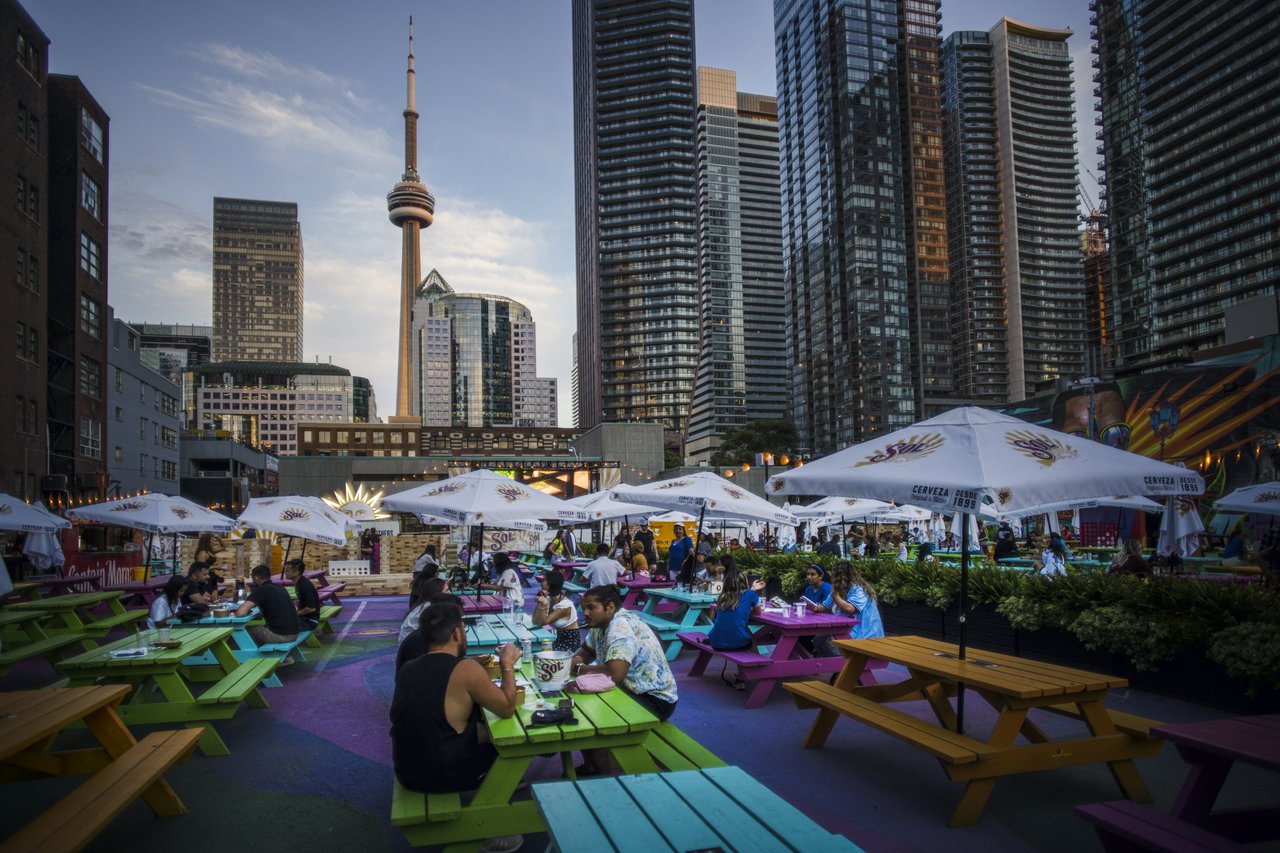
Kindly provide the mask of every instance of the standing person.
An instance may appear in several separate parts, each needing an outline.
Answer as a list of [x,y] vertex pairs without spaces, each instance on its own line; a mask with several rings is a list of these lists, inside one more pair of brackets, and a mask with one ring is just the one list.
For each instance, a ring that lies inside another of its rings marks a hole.
[[760,594],[766,586],[763,578],[750,583],[745,573],[735,566],[725,572],[722,589],[717,600],[717,609],[714,625],[708,633],[708,641],[712,648],[720,650],[738,650],[747,648],[751,645],[752,635],[748,624],[751,616],[760,608]]
[[224,544],[220,538],[210,533],[202,533],[198,539],[194,555],[192,561],[204,563],[211,568],[216,564],[219,555],[224,549]]
[[[678,698],[677,685],[661,645],[653,631],[633,613],[623,609],[616,585],[592,587],[581,597],[583,612],[589,627],[588,635],[571,661],[574,674],[598,672],[606,674],[659,719],[665,721],[674,712]],[[607,750],[584,751],[584,762],[578,775],[605,772],[610,768]]]
[[666,567],[666,577],[669,579],[678,575],[694,546],[694,542],[686,533],[683,524],[676,524],[673,528],[673,540],[669,549]]
[[297,614],[303,630],[314,631],[318,625],[318,621],[321,605],[318,593],[312,581],[305,576],[305,565],[302,559],[291,559],[284,564],[284,574],[294,585]]
[[616,585],[619,576],[623,574],[625,570],[621,563],[609,556],[609,546],[601,542],[597,547],[597,557],[588,564],[583,571],[583,579],[592,587],[607,585]]
[[435,576],[439,570],[439,561],[437,555],[435,543],[428,543],[422,552],[415,561],[412,572],[415,577],[422,575],[429,578]]
[[[510,718],[516,710],[515,667],[521,652],[515,644],[503,645],[497,653],[501,674],[501,686],[496,686],[479,662],[465,657],[466,639],[461,608],[451,604],[433,605],[427,612],[420,630],[428,652],[404,663],[397,673],[389,717],[394,774],[401,785],[411,790],[432,793],[456,793],[477,789],[498,756],[489,738],[482,738],[483,709],[503,718]],[[520,847],[520,835],[487,841],[483,850],[510,851]]]
[[[300,622],[293,601],[284,588],[271,582],[271,568],[263,563],[253,567],[251,572],[254,588],[247,599],[236,610],[236,616],[247,616],[256,605],[264,620],[266,625],[249,625],[246,630],[258,645],[295,642],[301,630]],[[291,657],[286,657],[281,666],[293,663]]]
[[376,573],[376,569],[374,561],[374,556],[373,537],[374,531],[370,528],[365,528],[360,535],[360,548],[361,558],[369,562],[370,573]]
[[641,520],[632,541],[640,545],[647,565],[656,568],[658,564],[658,557],[654,535],[648,524],[648,520]]
[[188,577],[174,573],[167,581],[160,595],[155,598],[150,607],[147,622],[147,628],[154,629],[172,620],[181,606],[183,594],[188,585]]
[[1040,559],[1035,563],[1034,567],[1041,575],[1050,576],[1065,575],[1067,554],[1061,539],[1056,539],[1051,538],[1041,553]]
[[542,574],[540,581],[541,588],[536,597],[532,621],[535,626],[548,628],[557,632],[551,648],[558,651],[576,651],[581,643],[576,609],[572,601],[563,592],[564,577],[559,571],[551,570]]
[[506,552],[501,551],[494,553],[493,560],[494,568],[498,575],[497,581],[493,583],[482,582],[477,584],[477,589],[489,589],[503,593],[506,598],[513,603],[516,609],[522,609],[524,602],[524,596],[522,584],[517,570]]
[[1140,540],[1132,538],[1124,542],[1120,551],[1113,556],[1111,563],[1107,570],[1108,573],[1123,574],[1152,575],[1152,568],[1149,562],[1144,558],[1142,544]]
[[560,529],[561,539],[564,549],[564,559],[574,559],[582,555],[576,536],[573,525],[569,524]]
[[630,529],[628,524],[624,523],[615,536],[613,542],[612,555],[618,558],[625,565],[627,561],[621,557],[623,549],[628,546],[632,540]]

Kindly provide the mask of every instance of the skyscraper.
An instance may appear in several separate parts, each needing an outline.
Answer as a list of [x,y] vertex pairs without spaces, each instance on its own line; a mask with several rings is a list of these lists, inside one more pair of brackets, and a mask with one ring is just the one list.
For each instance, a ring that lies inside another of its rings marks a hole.
[[758,419],[778,419],[786,416],[787,389],[785,307],[782,279],[776,97],[737,92],[735,71],[698,68],[697,155],[698,234],[700,302],[700,349],[692,408],[687,425],[686,458],[693,464],[709,459],[726,431]]
[[303,246],[297,203],[214,197],[213,218],[213,361],[257,361],[300,362],[303,351]]
[[406,78],[406,106],[403,114],[405,125],[405,168],[400,180],[386,196],[390,221],[402,230],[402,263],[399,307],[396,418],[406,420],[413,416],[413,367],[412,318],[413,304],[420,286],[421,274],[420,231],[432,224],[435,200],[419,176],[417,168],[417,113],[415,99],[416,79],[413,50],[412,21],[410,16],[409,27],[409,49]]
[[426,426],[556,426],[556,379],[536,377],[536,328],[528,307],[505,297],[489,294],[456,292],[434,268],[428,275],[414,305],[412,326],[414,389],[412,413]]
[[694,49],[692,0],[573,0],[574,129],[577,292],[577,424],[586,430],[603,421],[646,421],[662,423],[669,440],[679,441],[689,409],[698,352],[697,235],[694,184]]
[[[1199,349],[1225,343],[1225,312],[1242,301],[1276,294],[1280,268],[1280,221],[1276,217],[1280,154],[1280,74],[1276,74],[1276,46],[1280,41],[1280,19],[1275,2],[1094,0],[1109,213],[1114,229],[1126,226],[1131,244],[1119,245],[1121,233],[1113,232],[1113,278],[1120,323],[1116,337],[1125,369],[1185,363]],[[1144,181],[1136,181],[1130,170],[1136,156],[1145,166]],[[1146,282],[1139,263],[1146,238]],[[1137,102],[1140,128],[1134,130],[1133,105]],[[1140,311],[1127,309],[1147,301]]]
[[[915,184],[934,186],[940,177],[928,165],[913,177],[904,140],[911,139],[913,120],[927,126],[930,117],[910,115],[913,106],[929,112],[925,91],[917,102],[906,96],[910,63],[904,36],[909,32],[925,50],[928,37],[936,38],[937,3],[926,0],[909,6],[886,0],[774,0],[784,261],[790,343],[791,411],[805,451],[821,454],[912,422],[918,413],[919,368],[912,339],[911,300],[932,298],[914,290],[923,273],[936,275],[936,263],[925,263],[912,241],[924,233],[936,238],[936,211],[941,201],[931,191],[923,216],[909,222],[906,210]],[[945,242],[930,244],[945,253]]]
[[[1033,396],[1041,382],[1082,377],[1085,364],[1085,302],[1078,214],[1071,58],[1066,43],[1071,31],[1039,27],[1004,18],[986,33],[959,31],[946,39],[944,68],[949,116],[948,161],[960,170],[949,179],[954,254],[951,273],[956,283],[957,360],[967,397],[1014,401]],[[984,349],[1005,350],[1003,366]],[[999,251],[999,274],[992,262]]]

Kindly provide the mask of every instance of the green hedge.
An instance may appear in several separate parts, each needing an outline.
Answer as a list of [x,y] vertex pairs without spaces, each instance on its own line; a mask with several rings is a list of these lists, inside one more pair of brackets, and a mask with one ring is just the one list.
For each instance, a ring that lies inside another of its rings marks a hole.
[[[1251,695],[1261,688],[1280,689],[1280,596],[1258,584],[1203,581],[1160,576],[1148,577],[1071,572],[1057,578],[981,565],[969,568],[969,605],[991,605],[1017,629],[1057,628],[1074,634],[1087,648],[1125,655],[1137,670],[1155,669],[1183,650],[1207,651],[1208,657],[1230,674],[1248,681]],[[959,566],[939,562],[921,567],[899,563],[894,556],[853,561],[884,604],[921,603],[945,610],[958,600],[960,581]],[[738,565],[750,574],[780,581],[784,594],[796,597],[804,587],[806,566],[813,561],[830,567],[837,559],[736,550],[731,553]]]

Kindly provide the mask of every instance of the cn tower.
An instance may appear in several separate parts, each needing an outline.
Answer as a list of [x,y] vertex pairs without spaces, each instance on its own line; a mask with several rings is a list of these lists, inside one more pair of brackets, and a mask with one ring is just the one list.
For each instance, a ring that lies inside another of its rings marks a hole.
[[402,230],[402,253],[396,413],[392,422],[418,420],[412,414],[412,350],[411,317],[413,305],[421,279],[420,231],[432,224],[435,200],[419,177],[417,166],[417,123],[419,115],[415,105],[415,78],[411,16],[409,22],[409,48],[407,74],[407,103],[403,113],[405,124],[405,167],[403,175],[387,195],[389,220]]

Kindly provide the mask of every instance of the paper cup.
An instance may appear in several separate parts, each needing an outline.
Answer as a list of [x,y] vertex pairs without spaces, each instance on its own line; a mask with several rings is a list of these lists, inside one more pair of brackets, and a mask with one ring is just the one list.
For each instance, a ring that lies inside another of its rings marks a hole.
[[542,692],[562,690],[570,677],[570,669],[573,653],[566,651],[541,651],[534,654],[534,676],[537,687]]

